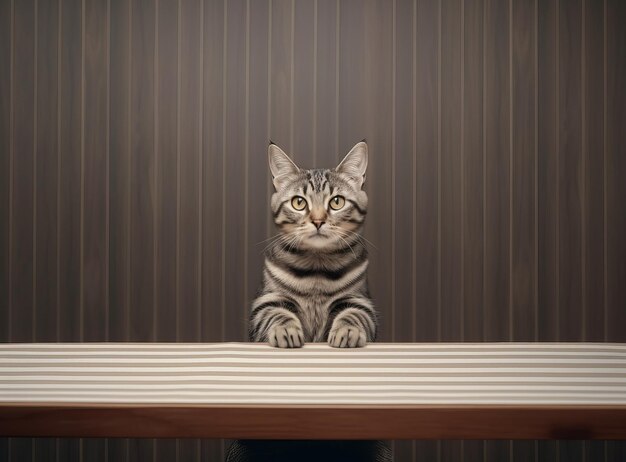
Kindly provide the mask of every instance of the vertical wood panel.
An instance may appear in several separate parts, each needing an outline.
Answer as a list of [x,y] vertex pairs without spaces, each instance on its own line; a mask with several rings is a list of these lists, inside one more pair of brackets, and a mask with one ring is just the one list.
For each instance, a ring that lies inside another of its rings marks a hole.
[[397,308],[393,329],[393,341],[405,342],[412,341],[413,325],[412,298],[414,277],[412,267],[414,250],[413,233],[413,173],[414,169],[413,160],[413,67],[414,46],[413,31],[414,7],[413,2],[397,2],[395,10],[395,55],[394,106],[395,112],[393,116],[394,132],[392,159],[393,166],[392,201],[394,228],[394,241],[393,256],[394,280],[393,295]]
[[313,20],[317,19],[317,26],[315,30],[316,38],[316,62],[315,87],[316,91],[315,110],[315,130],[314,149],[313,153],[316,165],[322,168],[333,168],[337,165],[338,149],[336,145],[338,124],[336,106],[339,97],[338,90],[338,51],[339,32],[338,0],[315,0],[317,15]]
[[[11,128],[11,104],[12,98],[11,94],[12,72],[12,2],[0,2],[0,9],[0,342],[8,342],[10,317],[9,310],[9,266],[10,244],[9,240],[11,223],[9,202],[10,198],[11,152],[10,132]],[[6,439],[2,439],[4,446],[0,447],[0,454],[4,454],[8,449]]]
[[155,212],[154,175],[155,162],[154,155],[154,95],[155,5],[152,0],[137,0],[132,2],[131,13],[131,43],[130,76],[131,80],[130,97],[131,108],[130,117],[130,149],[131,163],[130,196],[131,200],[130,235],[130,278],[131,282],[130,307],[130,336],[133,341],[149,341],[154,339],[153,325],[154,285],[153,272],[154,268],[154,240],[153,216]]
[[157,4],[157,59],[156,101],[158,106],[157,117],[157,136],[155,149],[157,178],[156,188],[157,194],[156,201],[157,227],[156,231],[157,249],[155,265],[157,274],[156,287],[156,337],[158,341],[176,341],[177,326],[176,280],[177,276],[176,251],[177,228],[176,224],[177,208],[177,135],[178,74],[177,70],[178,50],[177,44],[178,30],[178,2],[174,0],[159,0]]
[[228,250],[225,267],[226,292],[227,296],[226,307],[226,341],[241,341],[247,338],[247,320],[244,316],[249,310],[245,309],[249,302],[244,297],[242,286],[245,282],[244,273],[246,269],[244,265],[246,246],[241,244],[246,242],[245,233],[246,205],[246,159],[245,154],[246,88],[246,0],[236,0],[227,2],[227,33],[228,53],[226,59],[226,104],[225,175],[227,179],[225,191],[228,204],[225,211],[227,233],[224,244]]
[[110,48],[109,103],[110,107],[109,144],[109,306],[109,341],[128,341],[129,337],[130,251],[130,78],[130,3],[120,0],[111,0]]
[[271,184],[267,155],[268,137],[268,42],[269,24],[268,20],[269,2],[248,1],[248,20],[249,24],[248,41],[248,117],[247,121],[248,141],[248,195],[247,199],[248,209],[247,223],[248,231],[248,287],[244,310],[244,319],[246,324],[249,316],[251,300],[260,286],[263,261],[263,249],[269,243],[264,241],[269,237],[267,230],[271,216],[266,193]]
[[198,341],[200,337],[200,302],[199,298],[200,268],[199,254],[200,250],[199,221],[200,217],[199,202],[201,190],[198,173],[200,169],[201,138],[200,127],[202,107],[201,101],[202,81],[201,29],[202,25],[201,5],[199,1],[179,2],[180,16],[179,24],[180,28],[179,33],[180,70],[179,79],[180,98],[179,143],[180,169],[179,201],[180,213],[179,257],[178,261],[179,275],[178,305],[179,309],[178,341]]
[[539,256],[538,267],[538,341],[556,341],[558,333],[557,320],[558,293],[557,286],[558,279],[557,200],[557,151],[558,147],[557,128],[557,17],[557,0],[539,1],[537,14],[538,26],[538,122],[538,252]]
[[[439,15],[438,2],[434,0],[419,0],[417,6],[417,24],[416,57],[418,71],[416,77],[416,106],[420,108],[416,116],[416,141],[417,145],[416,158],[416,197],[415,212],[417,217],[416,244],[416,261],[419,262],[414,281],[417,301],[417,309],[415,320],[416,341],[421,342],[435,341],[437,337],[438,275],[437,246],[438,220],[437,216],[438,206],[438,160],[437,156],[438,144],[437,106],[438,46],[438,21]],[[419,443],[427,446],[431,443]]]
[[10,266],[11,275],[10,298],[11,308],[10,340],[16,342],[32,341],[34,314],[34,250],[33,246],[34,228],[34,188],[35,184],[34,171],[35,162],[34,153],[34,137],[36,133],[35,110],[35,37],[31,30],[36,26],[34,0],[15,3],[13,81],[12,91],[14,100],[13,111],[12,188],[11,193],[12,200]]
[[607,340],[622,342],[626,341],[626,309],[626,284],[626,243],[624,239],[626,232],[626,213],[624,213],[624,197],[626,197],[626,183],[623,179],[626,175],[626,133],[624,129],[624,120],[626,120],[626,93],[623,86],[626,76],[626,63],[624,59],[626,52],[626,35],[623,24],[626,19],[626,3],[613,0],[607,0],[606,5],[606,90],[605,102],[606,106],[606,212],[609,225],[607,231],[607,316]]
[[559,321],[559,341],[582,341],[582,310],[581,213],[581,168],[582,164],[581,149],[581,0],[567,2],[566,8],[562,1],[559,13],[558,84],[558,113],[559,117],[558,134],[558,181],[559,277],[558,281],[559,301],[558,309]]
[[483,88],[483,0],[471,0],[464,3],[465,20],[464,25],[464,115],[463,146],[464,152],[463,175],[463,250],[464,340],[477,342],[483,340],[483,254],[484,250],[483,233],[484,198],[483,189]]
[[462,200],[463,174],[462,169],[464,164],[462,143],[463,129],[462,119],[463,109],[462,67],[463,39],[461,35],[462,21],[462,3],[458,0],[443,0],[441,7],[441,120],[441,157],[440,161],[441,183],[441,222],[441,264],[440,268],[441,286],[441,341],[462,341],[463,310],[462,312],[463,292],[462,270],[463,266],[462,231]]
[[531,341],[535,340],[536,310],[535,301],[536,285],[535,185],[535,113],[535,7],[534,2],[514,0],[512,15],[513,21],[512,40],[513,88],[512,86],[513,121],[512,144],[513,148],[512,169],[512,262],[513,324],[512,341]]
[[84,178],[83,221],[84,235],[83,252],[83,332],[85,341],[105,341],[106,330],[102,328],[106,323],[107,265],[108,261],[106,253],[107,199],[107,75],[108,42],[107,32],[107,3],[99,1],[86,0],[84,16],[84,97],[84,161],[83,172]]
[[485,341],[503,341],[509,339],[510,319],[510,274],[509,249],[510,225],[509,221],[510,199],[510,96],[509,41],[509,2],[487,0],[485,22],[485,107],[486,201],[485,242],[489,243],[485,250]]
[[315,158],[313,152],[315,135],[313,131],[314,103],[314,45],[314,30],[315,24],[314,17],[316,5],[314,1],[307,2],[294,2],[293,21],[292,27],[293,31],[293,86],[292,90],[293,98],[293,149],[299,157],[307,160],[301,167],[308,168],[320,167],[313,162]]
[[[292,11],[294,0],[270,0],[271,13],[271,36],[270,45],[271,49],[270,68],[271,89],[270,100],[270,139],[276,143],[291,156],[297,164],[300,158],[293,150],[291,110],[291,72],[292,68],[291,41],[291,29]],[[231,47],[229,43],[229,52]]]
[[584,285],[585,291],[583,301],[584,314],[583,325],[586,341],[602,341],[605,337],[605,301],[604,286],[605,282],[604,265],[604,225],[605,221],[604,208],[604,103],[603,99],[604,91],[604,2],[584,0],[583,19],[584,23],[583,62],[582,72],[583,86],[583,159],[584,171],[583,224],[584,234],[583,239],[584,265],[583,272],[585,276]]
[[37,263],[36,267],[35,320],[34,341],[55,341],[57,337],[57,225],[58,136],[57,124],[58,116],[58,3],[53,0],[39,0],[37,9],[38,21],[37,46],[37,103],[36,176],[37,180],[36,193],[36,220],[37,226],[35,251]]
[[80,91],[82,79],[81,19],[82,9],[80,0],[64,0],[61,7],[61,49],[60,64],[61,68],[60,121],[60,134],[59,219],[59,297],[60,341],[80,341],[81,306],[80,301],[81,270],[80,255],[81,229],[81,113],[82,104]]
[[[214,0],[206,3],[204,7],[204,69],[203,164],[203,174],[202,227],[203,231],[202,288],[202,340],[212,342],[223,341],[224,311],[225,295],[223,291],[224,277],[223,271],[224,257],[222,244],[223,238],[223,207],[224,203],[223,190],[224,181],[223,174],[224,150],[223,127],[223,83],[225,35],[224,23],[225,1]],[[258,19],[266,22],[267,17]],[[264,184],[262,191],[266,190]]]

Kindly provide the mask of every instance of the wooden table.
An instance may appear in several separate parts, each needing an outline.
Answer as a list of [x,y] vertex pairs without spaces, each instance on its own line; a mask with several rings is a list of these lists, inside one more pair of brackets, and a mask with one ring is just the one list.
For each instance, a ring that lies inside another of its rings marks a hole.
[[322,344],[308,344],[303,349],[282,350],[259,344],[237,343],[198,344],[130,343],[93,343],[85,344],[0,344],[0,436],[65,437],[174,437],[288,439],[626,439],[626,345],[578,343],[373,344],[361,349],[334,349]]

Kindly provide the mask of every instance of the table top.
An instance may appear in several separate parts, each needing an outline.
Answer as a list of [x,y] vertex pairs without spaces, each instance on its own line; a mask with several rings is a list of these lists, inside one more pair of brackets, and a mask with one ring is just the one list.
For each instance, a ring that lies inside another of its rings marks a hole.
[[260,343],[108,343],[22,344],[0,344],[0,436],[178,436],[242,438],[477,438],[626,438],[626,344],[601,343],[377,343],[358,349],[335,349],[323,344],[308,344],[299,349],[276,349]]

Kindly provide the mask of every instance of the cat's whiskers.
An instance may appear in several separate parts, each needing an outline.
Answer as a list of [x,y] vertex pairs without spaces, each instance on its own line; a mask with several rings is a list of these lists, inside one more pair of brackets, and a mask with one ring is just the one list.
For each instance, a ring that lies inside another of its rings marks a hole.
[[361,243],[366,243],[373,247],[374,249],[378,250],[378,248],[370,241],[361,234],[354,231],[352,231],[337,227],[338,228],[343,232],[348,234],[344,234],[348,236],[351,235],[356,235],[357,239],[361,240],[363,242]]
[[341,232],[339,227],[331,225],[332,226],[331,228],[335,233],[336,236],[340,239],[349,247],[353,254],[356,260],[357,256],[355,252],[354,251],[354,250],[350,244],[342,237]]
[[266,252],[268,249],[277,244],[284,244],[290,241],[291,237],[291,235],[287,234],[282,234],[282,233],[275,236],[273,237],[271,242],[269,242],[261,252],[262,254]]

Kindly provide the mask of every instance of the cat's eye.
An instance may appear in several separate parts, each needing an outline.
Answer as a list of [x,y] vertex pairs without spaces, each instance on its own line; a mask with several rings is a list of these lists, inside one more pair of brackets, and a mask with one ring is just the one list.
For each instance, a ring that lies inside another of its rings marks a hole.
[[344,197],[337,195],[339,196],[335,196],[330,200],[330,204],[331,209],[335,210],[339,210],[344,207],[345,203],[345,201]]
[[298,211],[304,210],[307,204],[306,200],[303,197],[299,196],[294,196],[292,199],[291,203],[293,208]]

